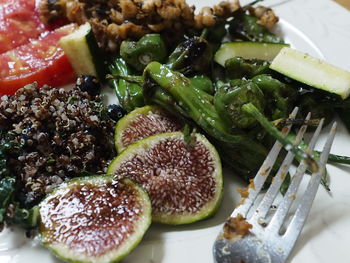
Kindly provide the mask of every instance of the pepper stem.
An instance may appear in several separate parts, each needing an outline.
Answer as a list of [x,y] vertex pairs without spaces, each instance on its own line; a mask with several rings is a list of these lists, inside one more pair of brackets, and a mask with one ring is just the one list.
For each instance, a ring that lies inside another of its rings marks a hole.
[[131,83],[135,83],[140,85],[141,86],[143,85],[144,81],[142,76],[138,76],[128,75],[127,76],[114,74],[107,74],[106,77],[106,79],[121,79],[127,81]]
[[263,127],[268,133],[279,141],[284,146],[286,150],[293,152],[296,156],[296,157],[302,159],[300,160],[305,160],[309,167],[312,172],[318,172],[318,165],[316,161],[308,154],[296,145],[289,139],[282,134],[259,110],[251,103],[248,103],[242,106],[242,111],[247,114],[255,118]]
[[350,164],[350,157],[346,156],[337,155],[333,154],[330,154],[328,158],[328,161],[334,163],[346,164]]

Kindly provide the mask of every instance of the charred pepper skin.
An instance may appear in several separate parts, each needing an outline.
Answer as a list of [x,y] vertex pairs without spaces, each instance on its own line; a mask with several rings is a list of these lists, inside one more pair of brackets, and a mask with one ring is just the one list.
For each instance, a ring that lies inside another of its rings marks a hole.
[[170,69],[177,71],[187,76],[191,74],[196,74],[205,73],[208,69],[211,64],[213,55],[212,48],[207,40],[201,37],[194,36],[186,40],[178,45],[175,49],[170,55],[166,64]]
[[141,107],[145,105],[143,97],[143,91],[141,85],[129,81],[121,78],[118,78],[123,76],[127,77],[131,75],[131,71],[125,61],[121,58],[115,58],[109,66],[110,72],[114,75],[118,77],[114,79],[110,79],[110,85],[115,89],[116,95],[118,99],[121,106],[128,112],[132,111],[135,107]]
[[266,151],[265,147],[242,133],[232,133],[231,129],[221,118],[215,108],[212,96],[198,89],[192,85],[190,80],[180,73],[171,70],[167,67],[156,62],[151,62],[145,69],[144,74],[144,78],[156,84],[152,86],[144,85],[144,94],[150,94],[149,89],[161,89],[163,90],[172,96],[178,107],[199,126],[209,135],[216,140],[226,144],[230,147],[234,148],[238,148],[243,151],[249,152],[255,155],[255,159],[259,159],[263,161]]
[[[144,72],[145,83],[151,83],[144,85],[145,100],[152,104],[166,105],[165,108],[171,111],[172,109],[179,113],[189,121],[197,125],[209,135],[214,143],[222,153],[228,157],[227,163],[231,164],[234,171],[243,178],[252,178],[267,154],[267,150],[262,144],[239,132],[233,133],[230,128],[221,118],[215,109],[214,102],[214,97],[206,93],[192,85],[190,80],[179,73],[171,71],[165,66],[155,62],[151,62],[146,68]],[[172,99],[168,105],[163,100],[161,104],[151,94],[165,93]]]
[[256,84],[251,81],[243,80],[238,80],[234,83],[231,82],[231,85],[224,85],[216,92],[214,100],[214,104],[217,111],[222,118],[226,120],[228,124],[235,128],[246,129],[253,126],[257,122],[255,118],[251,116],[246,114],[241,109],[243,105],[248,103],[252,103],[256,106],[259,111],[264,112],[265,102],[264,94]]
[[267,101],[267,105],[270,105],[266,112],[269,118],[273,120],[286,117],[292,109],[294,100],[297,95],[296,90],[274,78],[269,75],[265,74],[261,74],[252,78],[252,82],[256,84],[260,88],[264,94]]
[[270,72],[269,66],[270,64],[269,62],[260,60],[252,60],[244,59],[241,57],[233,57],[233,58],[226,60],[225,65],[226,73],[226,77],[230,79],[240,79],[244,77],[247,78],[251,78],[258,75],[262,74],[266,74]]
[[120,50],[120,56],[131,66],[138,71],[142,71],[146,66],[146,65],[152,61],[164,62],[167,55],[167,51],[166,46],[160,35],[161,34],[147,34],[137,41],[128,41],[126,40],[121,43]]
[[258,23],[258,19],[254,16],[246,14],[244,10],[239,10],[235,13],[234,18],[229,24],[229,32],[233,38],[257,42],[281,43],[284,43],[282,38],[270,32],[267,28],[263,26]]

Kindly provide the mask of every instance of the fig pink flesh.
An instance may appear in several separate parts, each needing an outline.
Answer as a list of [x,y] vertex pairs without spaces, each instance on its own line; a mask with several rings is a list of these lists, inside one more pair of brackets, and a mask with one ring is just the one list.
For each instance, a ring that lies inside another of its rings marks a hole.
[[134,155],[133,157],[122,163],[115,173],[122,176],[126,176],[138,183],[146,190],[149,195],[151,200],[153,213],[171,214],[194,213],[200,210],[209,201],[214,198],[216,190],[216,183],[215,179],[212,175],[214,171],[215,164],[208,149],[202,142],[196,141],[193,146],[188,146],[182,139],[172,138],[168,138],[157,143],[157,144],[139,154]]
[[125,147],[141,139],[154,135],[161,133],[177,131],[181,130],[181,125],[173,118],[164,112],[153,112],[149,111],[146,115],[138,115],[133,121],[129,123],[127,128],[123,132],[121,138],[122,142]]
[[120,246],[135,230],[135,223],[143,213],[142,205],[138,199],[140,194],[129,185],[119,181],[114,181],[101,186],[95,186],[91,184],[82,184],[66,190],[51,198],[40,207],[41,219],[40,231],[44,234],[45,243],[62,243],[66,245],[77,253],[83,253],[89,256],[100,256]]

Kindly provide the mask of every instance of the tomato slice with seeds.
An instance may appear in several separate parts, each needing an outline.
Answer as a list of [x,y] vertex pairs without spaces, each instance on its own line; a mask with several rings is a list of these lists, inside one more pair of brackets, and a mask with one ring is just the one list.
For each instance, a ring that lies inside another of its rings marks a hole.
[[59,45],[60,38],[73,32],[76,26],[71,24],[47,33],[36,40],[31,40],[31,42],[25,45],[20,46],[12,50],[6,52],[0,55],[0,95],[11,95],[15,93],[15,91],[25,85],[37,81],[39,87],[45,84],[57,87],[74,81],[74,71],[68,59]]
[[7,0],[5,1],[1,0],[5,3],[0,2],[0,54],[24,44],[28,43],[31,39],[35,39],[39,37],[42,33],[50,29],[46,26],[40,21],[40,17],[35,5],[35,0]]

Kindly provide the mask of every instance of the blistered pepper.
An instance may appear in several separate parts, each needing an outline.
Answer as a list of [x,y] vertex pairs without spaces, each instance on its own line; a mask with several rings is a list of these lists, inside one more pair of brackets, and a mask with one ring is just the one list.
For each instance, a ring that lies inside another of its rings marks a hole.
[[167,55],[167,50],[164,42],[159,34],[147,34],[137,41],[128,41],[126,40],[121,43],[120,50],[120,54],[123,59],[131,66],[138,71],[142,71],[149,62],[154,61],[163,62]]
[[110,85],[115,89],[116,95],[121,105],[125,110],[129,112],[138,107],[144,106],[144,103],[142,86],[137,83],[126,80],[120,77],[127,77],[132,73],[125,61],[121,57],[113,60],[111,64],[109,65],[110,71],[116,78],[110,80]]

